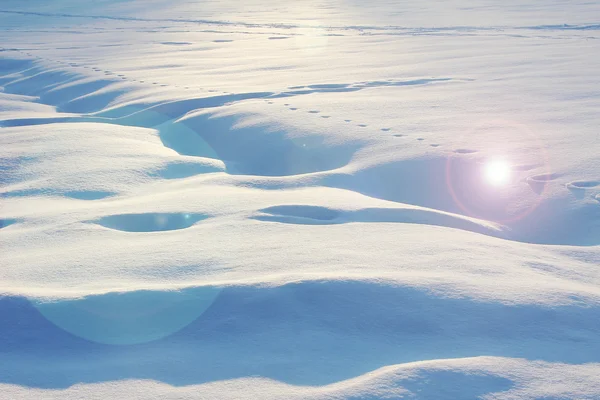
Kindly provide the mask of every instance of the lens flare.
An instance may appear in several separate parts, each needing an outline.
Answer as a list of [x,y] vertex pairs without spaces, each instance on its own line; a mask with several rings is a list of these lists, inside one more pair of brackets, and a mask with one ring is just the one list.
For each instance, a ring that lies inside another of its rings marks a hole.
[[509,182],[511,175],[511,169],[509,165],[506,161],[500,160],[494,160],[486,163],[484,170],[484,176],[487,183],[493,186],[501,186],[506,184]]
[[33,300],[32,303],[44,317],[58,327],[74,335],[96,343],[112,345],[131,345],[145,343],[162,339],[184,328],[196,320],[210,307],[220,294],[221,287],[205,286],[177,291],[140,291],[121,293],[109,293],[101,295],[94,295],[82,298],[54,301]]

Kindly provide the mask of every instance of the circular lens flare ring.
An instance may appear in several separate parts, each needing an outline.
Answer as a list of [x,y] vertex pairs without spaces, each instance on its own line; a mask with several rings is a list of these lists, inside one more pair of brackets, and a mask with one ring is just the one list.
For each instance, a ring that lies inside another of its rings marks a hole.
[[[446,166],[445,177],[447,190],[454,203],[462,213],[476,218],[492,220],[499,223],[508,224],[522,220],[532,213],[538,207],[542,200],[545,187],[539,192],[535,200],[531,202],[525,207],[514,213],[503,215],[505,216],[492,217],[472,207],[461,198],[463,194],[460,187],[455,187],[455,177],[458,171],[455,164],[460,164],[458,161],[461,157],[456,154],[450,154],[446,160]],[[551,173],[550,156],[544,142],[538,134],[526,125],[513,120],[501,118],[494,118],[474,122],[469,130],[456,140],[460,142],[462,137],[468,137],[487,127],[499,126],[515,131],[514,137],[525,138],[532,143],[535,149],[532,153],[535,160],[529,161],[529,164],[538,164],[538,168],[542,168],[547,174]],[[517,178],[516,175],[519,170],[518,166],[514,166],[510,169],[511,175],[511,181]]]

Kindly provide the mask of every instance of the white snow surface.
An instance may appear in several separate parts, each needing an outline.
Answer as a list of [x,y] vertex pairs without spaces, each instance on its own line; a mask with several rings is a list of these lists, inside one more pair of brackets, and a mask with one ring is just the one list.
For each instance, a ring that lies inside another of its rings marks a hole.
[[0,399],[305,399],[600,399],[600,2],[539,0],[415,1],[395,0],[219,1],[161,0],[32,1],[0,1]]

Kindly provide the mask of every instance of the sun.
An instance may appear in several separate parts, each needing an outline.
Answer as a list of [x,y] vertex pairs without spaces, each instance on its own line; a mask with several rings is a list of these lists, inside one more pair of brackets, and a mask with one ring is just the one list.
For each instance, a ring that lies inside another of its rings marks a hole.
[[511,175],[511,170],[510,166],[506,161],[500,160],[494,160],[486,163],[484,169],[484,177],[487,183],[494,186],[501,186],[506,184],[509,182]]

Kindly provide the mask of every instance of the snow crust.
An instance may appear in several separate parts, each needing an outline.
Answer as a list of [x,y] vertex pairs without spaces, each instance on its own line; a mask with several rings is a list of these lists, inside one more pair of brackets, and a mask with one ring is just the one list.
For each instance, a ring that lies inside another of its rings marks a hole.
[[[573,1],[345,1],[267,2],[263,0],[198,2],[181,0],[2,1],[0,11],[0,399],[205,398],[599,399],[600,395],[600,23],[600,3]],[[501,159],[502,180],[489,172],[497,170]]]

